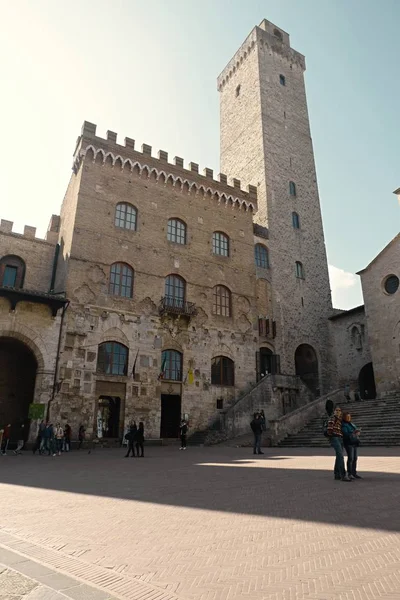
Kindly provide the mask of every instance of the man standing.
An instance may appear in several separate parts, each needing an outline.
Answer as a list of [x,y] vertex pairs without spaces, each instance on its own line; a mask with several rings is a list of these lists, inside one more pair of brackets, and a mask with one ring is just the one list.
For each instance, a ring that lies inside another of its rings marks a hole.
[[338,407],[336,407],[332,416],[328,422],[327,431],[327,435],[330,441],[330,444],[335,452],[334,476],[336,480],[346,481],[348,482],[352,480],[347,476],[344,463],[343,448],[342,418],[342,410]]
[[41,446],[44,433],[46,426],[44,421],[42,420],[38,428],[37,437],[35,443],[33,447],[33,454],[35,454],[37,450],[39,450],[39,454],[41,454]]
[[260,413],[254,413],[254,417],[250,424],[251,428],[253,432],[254,436],[253,454],[258,454],[260,455],[264,453],[261,450],[261,441],[264,421]]
[[11,426],[11,424],[7,424],[3,432],[2,444],[1,451],[2,455],[6,455],[6,453],[8,446],[10,438]]

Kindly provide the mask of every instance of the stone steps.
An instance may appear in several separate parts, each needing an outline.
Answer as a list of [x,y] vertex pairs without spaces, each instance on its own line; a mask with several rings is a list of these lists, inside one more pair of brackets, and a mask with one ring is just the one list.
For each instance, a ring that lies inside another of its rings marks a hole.
[[[362,432],[360,438],[361,446],[400,446],[400,395],[394,395],[388,398],[343,404],[342,409],[351,413],[353,422],[360,427]],[[326,417],[325,413],[314,419],[298,433],[289,435],[278,444],[282,447],[328,447],[329,441],[323,436],[323,422]]]

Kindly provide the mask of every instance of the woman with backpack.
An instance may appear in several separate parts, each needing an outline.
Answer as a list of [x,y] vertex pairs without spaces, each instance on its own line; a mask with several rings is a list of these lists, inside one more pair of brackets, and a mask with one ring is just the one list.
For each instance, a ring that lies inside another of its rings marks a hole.
[[335,453],[334,475],[335,479],[347,482],[353,481],[346,474],[344,462],[343,451],[342,415],[342,410],[338,407],[336,407],[333,414],[328,422],[326,434]]
[[342,425],[343,441],[344,446],[348,458],[347,461],[347,471],[349,479],[362,479],[362,477],[357,474],[357,469],[358,451],[360,430],[351,421],[351,417],[350,413],[346,412],[343,415]]

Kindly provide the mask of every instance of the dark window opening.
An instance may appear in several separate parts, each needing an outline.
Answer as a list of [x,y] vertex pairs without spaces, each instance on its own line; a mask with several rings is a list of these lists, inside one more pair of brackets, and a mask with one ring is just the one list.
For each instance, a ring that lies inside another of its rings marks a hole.
[[294,196],[295,197],[297,195],[296,190],[296,184],[292,181],[290,181],[289,184],[289,192],[290,196]]
[[280,74],[279,78],[280,82],[281,85],[285,86],[286,84],[286,80],[284,75]]
[[295,265],[296,271],[296,277],[302,279],[304,279],[304,270],[302,262],[296,261]]
[[1,258],[0,263],[0,285],[6,287],[21,288],[23,287],[25,272],[25,264],[23,260],[17,256],[13,255],[8,255]]
[[125,346],[117,342],[106,342],[99,345],[98,350],[97,367],[97,371],[109,375],[127,375],[128,359],[128,348]]
[[137,209],[133,206],[127,203],[120,203],[116,205],[115,222],[115,226],[131,230],[136,230],[137,218]]
[[173,350],[166,350],[162,352],[162,365],[161,369],[162,379],[170,380],[175,381],[182,381],[182,355],[180,352]]
[[293,212],[292,215],[292,223],[294,228],[296,229],[300,229],[300,220],[299,216],[297,212]]
[[133,270],[127,265],[123,263],[116,263],[111,266],[110,275],[109,293],[113,295],[129,298],[132,298],[133,294]]
[[186,287],[186,283],[184,279],[179,276],[175,275],[169,275],[165,281],[165,298],[167,305],[172,307],[183,308],[184,306]]
[[390,275],[386,280],[384,286],[386,293],[391,295],[392,294],[396,293],[399,287],[399,278],[395,275]]
[[231,315],[231,293],[229,289],[224,286],[215,286],[213,292],[213,314],[221,316],[230,317]]
[[230,386],[234,386],[234,362],[227,357],[223,356],[219,356],[212,359],[211,364],[211,383],[214,385]]
[[186,224],[179,219],[171,219],[168,221],[167,234],[167,240],[178,244],[185,245],[186,243]]
[[229,257],[229,240],[228,236],[221,232],[213,232],[213,253],[217,255]]
[[216,405],[217,409],[218,410],[222,410],[223,408],[223,398],[217,398],[217,403],[216,401],[217,407]]
[[261,244],[256,244],[255,247],[255,260],[256,266],[262,268],[266,269],[269,268],[269,262],[268,249],[264,246]]

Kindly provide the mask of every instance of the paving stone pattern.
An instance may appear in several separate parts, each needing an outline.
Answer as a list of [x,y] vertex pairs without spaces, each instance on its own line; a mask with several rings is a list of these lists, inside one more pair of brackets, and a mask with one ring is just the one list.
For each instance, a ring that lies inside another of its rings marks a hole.
[[359,471],[365,476],[361,482],[345,483],[332,480],[333,457],[329,449],[265,449],[264,456],[254,457],[250,449],[225,447],[191,448],[183,453],[173,447],[151,447],[144,459],[124,459],[120,450],[103,450],[92,454],[73,452],[68,456],[53,458],[25,455],[20,457],[8,456],[0,459],[0,500],[2,508],[0,523],[0,562],[4,563],[1,552],[16,553],[52,570],[62,587],[64,578],[73,577],[103,592],[103,598],[129,598],[133,600],[332,600],[398,599],[400,587],[400,449],[360,449]]

